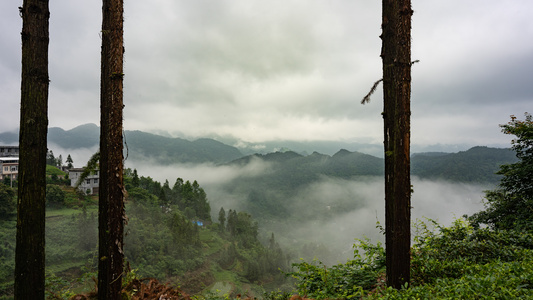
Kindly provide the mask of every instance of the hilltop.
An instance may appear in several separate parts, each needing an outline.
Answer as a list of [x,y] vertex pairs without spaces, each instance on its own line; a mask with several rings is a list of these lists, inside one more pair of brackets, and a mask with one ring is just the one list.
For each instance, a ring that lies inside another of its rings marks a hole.
[[[125,133],[125,155],[131,161],[149,161],[154,165],[191,164],[209,163],[217,165],[244,166],[254,159],[274,165],[272,174],[261,177],[262,185],[266,183],[275,184],[279,188],[287,187],[292,188],[311,182],[322,176],[329,176],[346,179],[358,176],[382,176],[384,171],[384,163],[382,158],[357,151],[342,149],[331,155],[319,153],[315,151],[308,155],[306,151],[298,152],[285,147],[283,151],[251,154],[246,155],[238,148],[210,138],[202,138],[191,141],[185,139],[168,137],[140,131],[127,131]],[[516,163],[515,153],[509,149],[478,146],[456,153],[435,152],[413,153],[411,160],[411,174],[421,178],[446,180],[456,182],[497,184],[501,176],[494,174],[501,164]],[[48,130],[48,143],[69,150],[92,148],[98,148],[100,129],[96,124],[85,124],[69,130],[53,127]],[[18,134],[11,132],[0,133],[0,143],[15,145],[18,141]],[[325,149],[321,143],[317,143],[321,149]]]
[[[156,162],[161,164],[178,163],[203,163],[207,162],[220,163],[229,161],[242,157],[242,153],[236,148],[211,139],[204,138],[191,141],[179,138],[172,138],[139,131],[130,131],[126,130],[124,133],[125,150],[130,160],[137,160],[152,159]],[[48,143],[56,145],[64,149],[76,149],[97,147],[99,143],[100,130],[98,126],[94,124],[84,124],[68,130],[56,127],[49,128],[48,133]],[[18,133],[6,132],[0,134],[0,142],[7,144],[14,144],[18,143]]]

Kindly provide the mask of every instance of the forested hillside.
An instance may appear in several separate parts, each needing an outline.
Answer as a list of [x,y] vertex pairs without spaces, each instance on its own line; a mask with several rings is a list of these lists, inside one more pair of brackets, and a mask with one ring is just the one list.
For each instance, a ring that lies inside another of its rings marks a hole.
[[186,163],[204,163],[208,162],[215,163],[221,163],[236,159],[242,156],[239,150],[234,147],[226,145],[212,139],[200,139],[193,141],[177,138],[169,138],[139,131],[125,131],[125,138],[130,159],[135,160],[139,160],[150,159],[159,164]]
[[[248,213],[230,208],[217,208],[219,220],[211,220],[211,209],[206,193],[196,181],[192,182],[178,178],[171,187],[167,181],[162,184],[149,177],[139,176],[135,170],[128,169],[125,173],[125,181],[128,192],[126,208],[127,220],[124,250],[128,266],[136,276],[156,278],[162,282],[170,282],[189,293],[210,293],[217,296],[219,287],[225,287],[220,293],[236,294],[245,292],[260,295],[272,286],[278,288],[284,286],[286,279],[279,269],[288,270],[289,262],[276,241],[274,235],[260,236],[258,224]],[[46,259],[49,297],[66,297],[75,293],[86,293],[95,288],[91,278],[96,276],[97,259],[97,199],[80,193],[66,185],[68,181],[60,178],[66,175],[54,167],[48,167],[46,238]],[[16,208],[14,204],[16,192],[0,182],[0,200],[3,208],[0,212],[0,236],[4,242],[0,246],[0,299],[12,293],[15,243]]]
[[[332,156],[315,153],[306,156],[289,151],[266,154],[256,154],[238,159],[228,164],[242,167],[255,162],[261,162],[264,166],[264,171],[254,176],[239,177],[225,184],[224,188],[228,193],[240,195],[245,199],[245,209],[257,218],[263,219],[276,219],[281,220],[289,216],[298,220],[313,218],[321,219],[323,212],[313,210],[318,204],[306,200],[309,208],[295,216],[291,216],[294,207],[305,203],[294,203],[299,200],[287,201],[305,189],[309,189],[312,184],[320,182],[326,178],[346,180],[364,181],[370,178],[382,178],[384,170],[384,163],[382,159],[366,154],[341,150]],[[484,147],[475,147],[467,151],[456,153],[424,154],[412,155],[412,175],[425,179],[438,180],[466,183],[477,183],[495,186],[502,175],[496,175],[500,165],[515,162],[516,158],[514,151],[507,149],[500,149]],[[343,204],[330,205],[331,209],[340,211],[354,209],[359,205],[357,199],[352,199]]]
[[510,149],[504,149],[484,147],[474,147],[466,151],[462,151],[457,153],[422,153],[413,155],[411,161],[411,174],[422,178],[435,179],[441,179],[459,182],[472,182],[497,184],[501,178],[501,175],[497,175],[496,173],[501,165],[506,164],[513,163],[517,161],[516,153]]

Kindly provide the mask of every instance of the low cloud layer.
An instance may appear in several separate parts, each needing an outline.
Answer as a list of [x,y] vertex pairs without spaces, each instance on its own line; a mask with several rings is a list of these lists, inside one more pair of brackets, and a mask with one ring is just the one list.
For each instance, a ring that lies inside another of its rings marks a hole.
[[[345,180],[325,177],[313,184],[300,189],[297,194],[287,198],[290,216],[312,215],[318,213],[319,217],[301,221],[299,217],[289,217],[281,223],[263,222],[260,226],[264,233],[274,232],[278,241],[287,249],[296,249],[305,244],[317,245],[321,244],[327,247],[331,257],[321,257],[322,260],[330,263],[341,262],[353,256],[352,246],[356,238],[367,237],[374,241],[383,241],[384,237],[376,227],[378,222],[384,227],[384,183],[380,177],[363,178],[356,180]],[[245,206],[246,195],[228,192],[225,186],[241,177],[255,176],[269,171],[269,165],[256,161],[244,167],[203,165],[184,165],[160,166],[147,162],[132,163],[127,167],[136,168],[141,176],[150,176],[161,183],[168,179],[171,185],[179,177],[185,180],[197,180],[206,191],[210,202],[215,223],[219,208],[242,210]],[[483,191],[491,188],[487,186],[426,180],[412,178],[414,193],[412,197],[412,222],[429,218],[448,226],[456,219],[465,214],[471,214],[483,208],[482,201]]]
[[[352,247],[354,239],[366,237],[374,241],[384,241],[384,237],[377,226],[377,221],[383,228],[385,224],[384,211],[385,204],[384,197],[384,181],[380,178],[374,178],[356,181],[333,179],[329,178],[313,185],[302,191],[296,198],[304,198],[313,203],[324,203],[324,213],[328,213],[336,203],[351,201],[357,202],[357,207],[351,210],[337,213],[333,215],[326,221],[311,220],[307,223],[299,224],[291,228],[290,236],[299,238],[317,243],[324,243],[338,255],[337,259],[346,259],[353,257]],[[415,191],[412,197],[412,222],[419,220],[432,219],[443,225],[450,225],[453,221],[465,214],[471,214],[483,208],[482,202],[483,192],[489,187],[479,185],[423,180],[415,178],[411,181]],[[298,199],[291,199],[290,201],[298,202]],[[298,210],[291,213],[297,214]]]
[[[381,6],[380,2],[299,0],[247,1],[182,1],[156,0],[151,2],[133,1],[125,3],[125,129],[161,132],[184,137],[231,136],[241,141],[257,143],[274,140],[318,140],[369,141],[380,146],[382,139],[382,94],[379,88],[370,104],[363,106],[358,103],[375,81],[381,78],[380,40]],[[412,58],[420,60],[412,69],[412,142],[420,147],[439,144],[508,145],[508,138],[501,134],[498,125],[507,122],[511,113],[519,116],[529,109],[533,94],[529,79],[533,77],[533,42],[524,37],[533,35],[530,14],[533,4],[530,0],[468,2],[457,0],[444,1],[427,0],[413,3]],[[49,113],[50,126],[69,129],[82,124],[99,122],[99,106],[101,5],[94,1],[77,2],[58,0],[50,3],[50,90]],[[0,57],[0,84],[3,117],[0,121],[0,131],[14,130],[18,125],[20,97],[20,34],[22,23],[16,1],[0,1],[0,42],[2,46]]]

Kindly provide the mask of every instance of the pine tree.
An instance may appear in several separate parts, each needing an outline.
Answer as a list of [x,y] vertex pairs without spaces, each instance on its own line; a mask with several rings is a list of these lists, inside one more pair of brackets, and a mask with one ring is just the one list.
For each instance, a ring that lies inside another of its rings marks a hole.
[[226,215],[225,211],[223,207],[222,206],[219,212],[219,215],[218,219],[219,221],[219,225],[222,232],[225,227]]
[[67,157],[66,161],[67,165],[67,168],[73,168],[73,161],[71,156],[70,153]]
[[23,0],[23,6],[19,8],[23,21],[22,36],[22,62],[21,103],[19,147],[18,205],[15,262],[15,287],[14,291],[15,299],[45,299],[45,204],[47,151],[48,103],[49,78],[48,71],[49,21],[49,0]]
[[384,108],[383,116],[384,120],[385,183],[385,219],[387,284],[392,287],[399,288],[410,281],[410,216],[411,202],[410,163],[410,113],[411,73],[411,17],[413,13],[410,0],[382,0],[382,49]]
[[124,223],[125,215],[124,207],[123,158],[123,127],[122,123],[123,113],[123,0],[103,0],[103,15],[101,36],[102,40],[101,57],[101,108],[100,157],[100,177],[99,198],[99,249],[98,282],[98,299],[103,300],[121,299],[123,264],[124,255],[123,250]]

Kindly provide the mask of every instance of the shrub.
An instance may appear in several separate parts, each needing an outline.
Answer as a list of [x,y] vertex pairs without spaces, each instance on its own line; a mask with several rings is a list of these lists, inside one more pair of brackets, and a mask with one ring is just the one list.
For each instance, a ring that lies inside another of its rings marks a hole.
[[[381,278],[384,278],[384,251],[379,242],[373,246],[367,239],[356,244],[355,259],[329,268],[319,262],[308,263],[304,262],[296,264],[297,270],[289,274],[298,280],[297,287],[300,294],[319,299],[333,298],[398,299],[477,299],[481,298],[500,299],[529,298],[533,297],[533,234],[529,232],[522,232],[507,230],[494,230],[487,228],[475,228],[466,219],[458,219],[449,227],[444,227],[431,220],[429,225],[420,221],[416,226],[417,231],[412,249],[411,274],[410,285],[398,290],[385,287]],[[358,254],[362,250],[364,255]]]
[[59,186],[51,184],[47,184],[46,189],[46,202],[48,206],[57,207],[61,206],[64,204],[65,200],[65,194],[61,188]]

